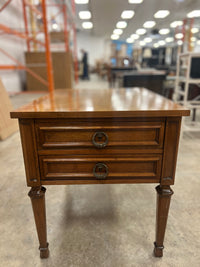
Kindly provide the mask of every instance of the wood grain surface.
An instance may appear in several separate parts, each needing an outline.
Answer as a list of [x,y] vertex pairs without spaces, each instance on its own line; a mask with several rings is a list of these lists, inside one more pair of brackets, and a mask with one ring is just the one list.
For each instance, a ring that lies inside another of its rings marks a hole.
[[99,117],[104,118],[109,117],[113,118],[120,117],[145,117],[178,116],[188,116],[190,112],[183,107],[161,96],[143,88],[123,88],[119,89],[103,89],[99,90],[85,89],[70,89],[56,90],[54,94],[49,95],[42,97],[23,107],[15,111],[11,112],[11,118],[80,118],[87,117],[85,118]]

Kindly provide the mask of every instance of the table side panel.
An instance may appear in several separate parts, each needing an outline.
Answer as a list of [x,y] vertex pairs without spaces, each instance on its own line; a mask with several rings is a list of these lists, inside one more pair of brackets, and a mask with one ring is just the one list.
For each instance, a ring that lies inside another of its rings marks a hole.
[[177,158],[179,142],[180,133],[181,125],[181,117],[168,117],[166,121],[165,137],[164,144],[163,164],[162,168],[161,183],[163,185],[174,185],[176,166]]
[[24,159],[25,168],[27,183],[27,185],[32,187],[41,185],[40,184],[40,175],[38,157],[35,132],[34,120],[30,119],[21,119],[19,120],[19,124],[21,139],[22,147]]

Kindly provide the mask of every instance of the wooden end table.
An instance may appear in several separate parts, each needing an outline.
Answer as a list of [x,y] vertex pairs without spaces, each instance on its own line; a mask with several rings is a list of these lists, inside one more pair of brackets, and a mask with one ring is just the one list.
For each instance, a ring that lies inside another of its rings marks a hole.
[[167,99],[143,88],[122,88],[118,89],[93,90],[89,89],[70,89],[56,90],[54,94],[47,95],[11,113],[11,118],[18,118],[26,172],[27,185],[32,188],[28,194],[31,199],[40,247],[39,248],[41,258],[47,258],[49,254],[47,239],[45,204],[45,189],[43,185],[107,184],[136,183],[157,183],[157,195],[156,236],[154,246],[154,253],[156,257],[163,257],[163,243],[171,197],[173,192],[170,186],[174,184],[181,120],[182,116],[189,116],[189,111]]

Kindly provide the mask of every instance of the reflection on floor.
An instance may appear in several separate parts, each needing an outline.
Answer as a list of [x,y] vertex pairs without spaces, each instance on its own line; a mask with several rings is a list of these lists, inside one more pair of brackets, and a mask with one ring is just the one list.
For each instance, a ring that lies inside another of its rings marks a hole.
[[[25,183],[25,177],[19,133],[17,133],[0,143],[0,166],[1,172],[0,195],[0,266],[16,267],[29,266],[27,267],[38,266],[55,267],[59,266],[82,267],[159,267],[186,267],[190,266],[198,267],[200,262],[200,202],[199,198],[200,186],[200,135],[183,135],[181,142],[177,168],[176,183],[173,187],[174,193],[172,200],[167,229],[165,243],[164,257],[160,259],[152,257],[155,223],[155,202],[156,198],[155,185],[102,185],[70,186],[48,186],[46,195],[47,203],[48,240],[50,244],[50,258],[44,261],[39,258],[38,244],[30,201],[27,195],[29,190]],[[26,96],[20,95],[11,98],[16,107],[32,99],[33,95],[27,94]],[[87,87],[100,88],[107,86],[107,82],[99,82],[97,78],[95,82],[80,82],[79,86]]]

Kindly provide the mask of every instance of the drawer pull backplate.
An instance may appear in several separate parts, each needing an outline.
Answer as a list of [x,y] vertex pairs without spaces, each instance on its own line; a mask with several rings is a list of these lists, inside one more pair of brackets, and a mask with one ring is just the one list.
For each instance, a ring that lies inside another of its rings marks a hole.
[[106,133],[102,132],[97,132],[93,135],[92,140],[92,142],[95,147],[98,148],[102,148],[106,147],[106,146],[108,143],[108,137]]
[[108,175],[109,171],[108,173],[108,168],[106,164],[102,163],[98,163],[94,166],[93,171],[93,173],[96,178],[99,179],[106,179]]

